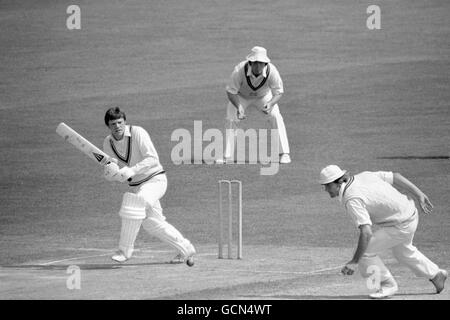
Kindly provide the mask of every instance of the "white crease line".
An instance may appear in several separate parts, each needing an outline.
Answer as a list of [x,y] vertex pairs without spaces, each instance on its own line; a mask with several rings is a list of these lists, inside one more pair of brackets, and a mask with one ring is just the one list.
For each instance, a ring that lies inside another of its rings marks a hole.
[[[117,251],[117,248],[108,249],[94,248],[82,248],[67,247],[62,249],[63,250],[85,251],[94,251],[105,252],[109,252],[113,253],[113,252]],[[168,250],[159,250],[147,249],[143,248],[145,249],[135,249],[134,252],[171,252]]]
[[56,263],[68,261],[75,260],[90,258],[94,257],[98,257],[110,255],[112,253],[108,253],[106,254],[94,255],[86,256],[76,257],[59,260],[38,264],[42,266],[54,264]]
[[[81,259],[85,259],[89,258],[107,256],[114,253],[115,249],[108,250],[104,249],[100,249],[90,248],[89,249],[85,249],[85,251],[90,250],[95,251],[93,250],[102,251],[109,251],[107,252],[109,253],[86,256],[68,258],[60,260],[52,261],[44,263],[40,263],[39,265],[44,266],[62,262]],[[161,250],[141,249],[137,249],[134,251],[139,252],[145,252],[150,253],[148,252],[159,253],[167,253],[172,251],[166,250]],[[76,249],[79,250],[83,250],[81,247],[80,249]],[[68,249],[70,248],[65,248]]]
[[110,252],[114,251],[114,249],[110,249],[92,248],[82,248],[67,247],[62,249],[63,250],[83,251],[93,251],[106,252]]
[[[309,275],[329,271],[340,269],[344,266],[342,265],[338,266],[320,269],[307,272],[303,272],[274,270],[258,270],[236,269],[213,269],[226,272],[243,272],[258,273],[281,274],[288,274],[305,275]],[[91,258],[96,257],[107,256],[111,254],[116,250],[108,250],[108,253],[102,254],[93,255],[69,258],[38,264],[44,266],[62,262],[83,259]],[[136,252],[159,252],[166,253],[172,251],[164,250],[138,249],[136,249]],[[196,256],[215,256],[217,253],[203,253],[201,254],[196,254]],[[94,250],[102,251],[107,249],[88,248],[84,248],[84,250]],[[134,258],[147,258],[138,256]],[[77,250],[83,250],[83,248],[81,248]]]

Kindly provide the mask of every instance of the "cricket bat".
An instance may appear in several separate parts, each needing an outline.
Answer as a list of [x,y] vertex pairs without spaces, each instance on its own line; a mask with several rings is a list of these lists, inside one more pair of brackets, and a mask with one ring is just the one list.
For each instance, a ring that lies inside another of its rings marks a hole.
[[101,165],[107,165],[111,160],[109,156],[86,139],[70,127],[64,123],[60,123],[56,129],[56,133],[62,137],[68,142],[70,143],[90,158]]

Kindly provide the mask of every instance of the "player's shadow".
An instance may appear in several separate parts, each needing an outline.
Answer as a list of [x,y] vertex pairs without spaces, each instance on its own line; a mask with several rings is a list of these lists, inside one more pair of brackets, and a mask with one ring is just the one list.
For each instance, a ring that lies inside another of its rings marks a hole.
[[121,263],[123,264],[115,263],[106,263],[96,264],[92,263],[86,264],[80,264],[76,263],[70,264],[41,265],[37,264],[23,265],[10,265],[2,266],[2,268],[20,269],[43,270],[67,270],[69,267],[74,265],[78,267],[82,270],[104,270],[119,269],[124,268],[137,267],[157,265],[171,265],[184,264],[182,263],[173,263],[165,261],[160,262],[136,263]]

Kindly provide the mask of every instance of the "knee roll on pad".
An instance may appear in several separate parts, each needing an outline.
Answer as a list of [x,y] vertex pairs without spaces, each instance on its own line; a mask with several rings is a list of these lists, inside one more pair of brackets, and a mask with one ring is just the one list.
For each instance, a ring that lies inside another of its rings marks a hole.
[[146,210],[146,204],[144,200],[140,197],[132,193],[126,192],[123,196],[122,204],[119,212],[119,216],[130,219],[145,219],[146,215],[145,208]]

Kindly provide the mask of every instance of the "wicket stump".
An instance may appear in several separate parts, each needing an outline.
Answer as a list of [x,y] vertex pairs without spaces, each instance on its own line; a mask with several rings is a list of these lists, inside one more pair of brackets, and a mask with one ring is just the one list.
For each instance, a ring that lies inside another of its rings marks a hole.
[[224,238],[223,231],[224,227],[223,220],[223,208],[222,185],[228,186],[228,240],[228,259],[232,259],[233,228],[233,199],[232,184],[236,185],[238,189],[238,200],[237,204],[238,210],[237,222],[238,232],[237,238],[238,243],[237,248],[237,259],[242,259],[242,182],[238,180],[218,180],[218,195],[219,233],[219,237],[218,241],[219,243],[218,258],[223,260],[223,254]]

